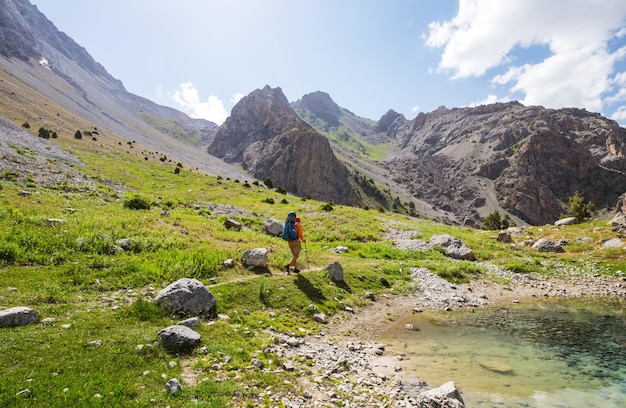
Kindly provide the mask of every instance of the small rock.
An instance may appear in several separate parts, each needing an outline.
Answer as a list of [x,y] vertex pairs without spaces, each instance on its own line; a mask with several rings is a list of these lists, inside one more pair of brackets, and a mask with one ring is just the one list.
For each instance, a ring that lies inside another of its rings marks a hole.
[[167,382],[165,387],[167,391],[173,394],[179,393],[182,389],[182,386],[179,380],[175,378],[172,378]]

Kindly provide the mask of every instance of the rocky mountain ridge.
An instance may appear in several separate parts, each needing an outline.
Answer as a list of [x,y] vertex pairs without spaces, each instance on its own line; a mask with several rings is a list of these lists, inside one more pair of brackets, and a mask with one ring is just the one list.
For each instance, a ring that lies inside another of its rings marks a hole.
[[[159,105],[126,91],[121,81],[114,78],[81,47],[60,31],[26,0],[5,0],[0,6],[0,113],[18,125],[28,118],[36,126],[54,127],[78,118],[105,130],[209,173],[244,178],[248,177],[236,166],[241,165],[248,175],[261,180],[269,178],[292,193],[352,205],[371,205],[373,199],[383,209],[404,212],[416,207],[418,213],[446,223],[478,227],[491,211],[507,212],[519,223],[541,224],[554,222],[564,210],[568,198],[577,191],[599,208],[614,206],[618,196],[626,190],[625,129],[598,114],[575,108],[549,109],[512,102],[465,108],[440,108],[409,119],[390,109],[378,121],[362,118],[336,104],[326,92],[311,92],[291,104],[279,88],[266,87],[252,92],[235,106],[226,122],[220,127],[211,122],[192,118],[177,110]],[[45,103],[33,103],[38,97]]]
[[358,205],[359,201],[355,191],[348,181],[347,170],[336,158],[326,138],[297,116],[280,88],[265,87],[252,92],[237,103],[223,125],[219,128],[212,143],[208,148],[209,153],[230,163],[241,163],[244,169],[258,179],[269,178],[292,193],[325,201],[332,200],[341,204]]

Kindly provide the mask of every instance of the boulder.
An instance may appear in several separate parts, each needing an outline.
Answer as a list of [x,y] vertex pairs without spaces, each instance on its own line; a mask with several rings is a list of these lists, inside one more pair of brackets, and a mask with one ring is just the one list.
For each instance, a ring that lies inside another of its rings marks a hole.
[[460,239],[448,234],[442,234],[438,235],[434,235],[429,241],[428,244],[430,247],[439,246],[445,249],[445,254],[446,256],[454,259],[476,261],[476,258],[472,250],[465,245]]
[[450,381],[437,388],[422,392],[416,398],[417,406],[422,407],[463,408],[465,407],[463,399],[460,392],[456,387],[453,381]]
[[606,241],[602,244],[603,249],[612,248],[620,248],[624,246],[624,242],[619,238],[613,238]]
[[446,249],[445,255],[450,258],[461,260],[476,261],[476,257],[472,250],[464,244],[460,246],[451,246]]
[[282,235],[284,225],[280,222],[272,219],[268,219],[264,221],[264,230],[266,234],[273,236],[278,236]]
[[158,336],[164,349],[171,353],[189,353],[200,344],[201,336],[200,334],[188,327],[180,325],[173,325],[159,331]]
[[451,235],[447,234],[438,234],[440,235],[435,235],[430,239],[428,243],[430,247],[439,246],[445,248],[454,245],[459,245],[459,246],[463,244],[461,240]]
[[342,267],[340,263],[336,261],[336,262],[333,263],[326,266],[325,269],[327,272],[331,280],[335,282],[342,282],[344,279],[344,272]]
[[556,226],[573,225],[578,223],[578,219],[575,217],[566,217],[568,218],[563,218],[556,221],[554,224]]
[[498,233],[497,240],[498,242],[507,243],[512,243],[513,241],[512,237],[510,233],[506,231],[501,231]]
[[235,220],[231,219],[227,219],[224,223],[225,228],[229,229],[233,229],[239,231],[242,229],[242,224],[239,222]]
[[248,267],[259,268],[265,268],[267,265],[267,260],[268,252],[266,248],[255,248],[245,251],[242,255],[242,261],[244,265]]
[[26,307],[15,307],[7,309],[0,311],[0,327],[14,327],[23,326],[34,323],[38,322],[39,318],[39,314],[36,310]]
[[557,244],[553,239],[545,238],[541,238],[535,242],[532,246],[532,248],[541,252],[551,252],[560,253],[565,252],[561,245]]
[[167,391],[173,394],[175,394],[179,393],[182,389],[182,385],[178,379],[174,378],[172,378],[167,382],[165,387]]
[[136,246],[136,245],[135,241],[131,238],[122,238],[124,239],[120,239],[117,241],[117,245],[123,249],[125,251],[132,251]]
[[167,311],[185,316],[195,316],[208,313],[216,303],[216,299],[198,279],[182,278],[158,292],[155,297],[154,302]]

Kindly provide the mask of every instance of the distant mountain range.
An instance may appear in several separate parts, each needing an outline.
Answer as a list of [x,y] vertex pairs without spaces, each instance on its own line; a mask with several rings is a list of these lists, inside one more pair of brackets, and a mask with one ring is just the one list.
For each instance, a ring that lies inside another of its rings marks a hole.
[[614,206],[620,194],[626,191],[625,129],[601,115],[574,108],[554,110],[512,102],[466,108],[441,108],[409,119],[391,110],[376,121],[360,117],[337,105],[326,92],[313,92],[290,104],[281,89],[268,86],[255,90],[238,102],[223,125],[192,118],[177,110],[159,105],[129,92],[82,48],[66,35],[26,0],[4,0],[0,5],[0,115],[19,125],[25,122],[69,132],[77,128],[96,128],[113,140],[130,141],[210,174],[241,178],[269,179],[294,194],[337,203],[431,217],[441,222],[478,227],[486,216],[495,211],[508,214],[519,223],[541,224],[554,222],[563,212],[568,198],[577,191],[599,208]]

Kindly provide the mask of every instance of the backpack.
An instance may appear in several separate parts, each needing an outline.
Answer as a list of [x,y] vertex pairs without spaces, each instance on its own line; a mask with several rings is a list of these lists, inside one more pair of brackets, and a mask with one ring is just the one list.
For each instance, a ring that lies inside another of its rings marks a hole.
[[298,239],[295,229],[296,216],[296,212],[289,212],[286,218],[282,234],[282,238],[288,241]]

